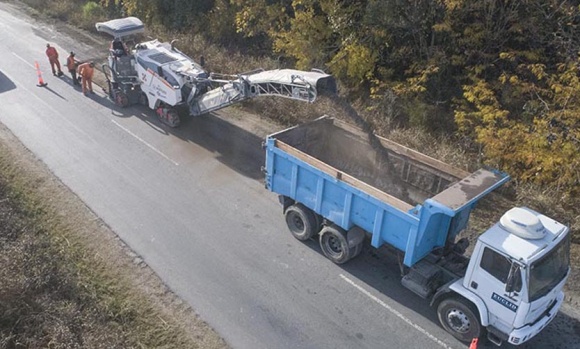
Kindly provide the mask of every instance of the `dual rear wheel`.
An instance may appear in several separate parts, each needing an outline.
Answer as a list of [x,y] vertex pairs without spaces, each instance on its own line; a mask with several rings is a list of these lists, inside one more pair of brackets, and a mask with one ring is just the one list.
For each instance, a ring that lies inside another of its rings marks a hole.
[[[314,212],[302,204],[296,203],[288,207],[285,211],[285,217],[287,225],[292,235],[297,239],[301,241],[306,241],[312,238],[319,233],[319,241],[321,249],[324,255],[336,264],[342,264],[357,256],[362,251],[363,238],[349,238],[349,232],[333,224],[322,226],[322,219]],[[356,235],[362,234],[357,231]]]
[[[358,227],[347,231],[334,224],[322,225],[320,216],[302,204],[296,203],[289,206],[285,211],[286,223],[292,235],[300,241],[306,241],[318,234],[321,250],[326,257],[337,264],[343,264],[360,254],[364,240],[364,232]],[[459,340],[463,342],[469,342],[473,339],[483,337],[485,330],[480,324],[478,311],[470,302],[460,298],[451,297],[440,302],[437,309],[438,317],[443,328]]]
[[338,264],[342,264],[357,256],[362,250],[362,246],[365,238],[352,239],[350,235],[355,233],[348,232],[341,228],[335,225],[330,225],[323,228],[320,233],[320,246],[324,255],[335,263]]
[[306,241],[310,239],[320,231],[320,225],[315,213],[300,203],[296,203],[288,207],[285,212],[285,217],[287,225],[292,235],[297,239],[301,241]]

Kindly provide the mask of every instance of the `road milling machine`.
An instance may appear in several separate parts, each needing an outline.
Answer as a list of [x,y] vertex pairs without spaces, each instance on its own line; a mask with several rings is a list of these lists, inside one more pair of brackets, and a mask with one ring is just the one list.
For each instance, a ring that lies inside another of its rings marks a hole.
[[336,92],[336,83],[333,77],[319,70],[305,71],[289,69],[268,70],[258,69],[248,72],[231,75],[209,73],[198,63],[176,48],[174,43],[163,43],[156,39],[135,44],[129,50],[126,43],[135,42],[135,38],[144,32],[144,25],[136,16],[96,23],[96,30],[113,36],[107,63],[103,67],[108,84],[110,98],[121,107],[137,104],[145,105],[154,111],[161,121],[171,127],[178,127],[181,120],[178,110],[184,107],[191,116],[201,115],[259,96],[278,96],[313,103],[320,91]]

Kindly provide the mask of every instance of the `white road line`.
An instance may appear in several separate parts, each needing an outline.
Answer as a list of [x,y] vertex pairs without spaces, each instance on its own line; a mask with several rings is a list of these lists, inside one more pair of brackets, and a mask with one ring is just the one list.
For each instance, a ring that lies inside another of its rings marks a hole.
[[18,58],[29,66],[33,69],[35,69],[34,65],[33,65],[23,58],[19,56],[19,55],[14,52],[11,53]]
[[340,275],[341,278],[364,294],[380,305],[399,318],[417,330],[422,333],[442,347],[448,349],[453,349],[451,347],[431,334],[421,327],[413,322],[398,311],[387,304],[353,281],[341,273]]
[[179,166],[179,163],[178,163],[170,158],[166,155],[154,147],[126,128],[114,120],[111,120],[113,123],[126,132],[138,140],[157,153],[163,157],[167,160],[173,163],[174,165]]

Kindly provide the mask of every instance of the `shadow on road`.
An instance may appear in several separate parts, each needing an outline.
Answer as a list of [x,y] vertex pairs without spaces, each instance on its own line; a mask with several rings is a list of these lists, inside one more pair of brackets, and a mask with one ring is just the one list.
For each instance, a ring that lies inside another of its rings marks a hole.
[[[417,296],[400,284],[401,277],[400,270],[395,250],[386,247],[382,247],[378,249],[373,248],[367,238],[362,251],[359,256],[343,265],[339,266],[345,271],[345,276],[351,275],[365,284],[361,286],[371,293],[377,292],[386,296],[397,303],[396,308],[405,307],[410,309],[439,326],[439,322],[435,310],[430,306],[428,301]],[[306,245],[322,255],[317,235],[316,237],[306,242]]]
[[182,122],[178,128],[172,128],[160,122],[154,112],[146,106],[134,105],[124,108],[118,106],[108,97],[108,88],[101,87],[107,85],[101,81],[95,88],[101,89],[106,96],[89,95],[94,101],[111,110],[113,116],[122,118],[137,117],[159,133],[167,135],[171,134],[185,141],[190,142],[202,147],[215,154],[215,159],[237,172],[247,177],[258,180],[264,178],[260,168],[264,165],[265,153],[261,146],[263,139],[212,114],[194,117],[188,116],[186,111],[180,111]]
[[68,100],[57,92],[52,89],[47,85],[46,86],[42,86],[42,88],[47,90],[48,91],[52,93],[58,97],[66,101]]
[[16,85],[5,75],[0,71],[0,93],[3,93],[12,90],[16,88]]
[[189,116],[187,110],[179,110],[182,122],[178,128],[173,128],[161,123],[153,111],[146,106],[134,105],[124,108],[118,107],[113,101],[108,98],[108,87],[104,75],[99,70],[94,79],[95,88],[101,88],[106,98],[92,98],[98,103],[110,109],[114,116],[123,118],[135,116],[145,122],[156,131],[163,134],[171,134],[181,139],[198,145],[216,154],[216,159],[233,170],[247,177],[258,180],[264,178],[261,169],[265,160],[265,152],[261,146],[263,139],[212,114],[194,117]]
[[[440,327],[435,308],[431,307],[428,301],[417,296],[400,284],[401,277],[399,265],[397,261],[396,252],[387,247],[376,249],[370,245],[370,241],[366,241],[365,246],[359,256],[344,265],[340,266],[345,272],[364,282],[362,286],[370,292],[382,294],[397,303],[396,308],[407,308],[429,320]],[[580,342],[580,321],[561,310],[556,318],[545,328],[543,332],[519,347],[505,343],[500,347],[504,349],[561,348],[570,348],[577,347]],[[305,245],[318,253],[322,254],[317,237],[305,242]],[[478,345],[478,349],[498,347],[484,340]],[[449,333],[449,338],[439,338],[448,343],[457,343]],[[470,347],[466,343],[465,348]]]
[[235,171],[245,176],[258,180],[264,178],[260,168],[264,165],[265,157],[265,152],[261,146],[263,139],[214,115],[210,114],[204,116],[192,118],[179,128],[172,132],[175,136],[203,147],[208,150],[217,154],[216,159]]
[[[264,165],[265,153],[261,146],[263,139],[212,114],[194,117],[187,116],[182,118],[182,124],[177,128],[172,128],[161,123],[157,118],[153,111],[144,106],[133,106],[123,110],[131,110],[130,114],[139,118],[159,132],[173,135],[185,141],[198,145],[215,154],[216,159],[233,170],[247,177],[258,180],[264,178],[260,168]],[[114,104],[108,99],[108,103]]]
[[[60,79],[68,84],[72,87],[80,91],[81,89],[80,81],[78,85],[74,85],[71,77],[67,74],[63,75],[64,76],[59,77]],[[98,87],[96,86],[95,86],[93,87]]]
[[[140,116],[136,114],[142,114],[138,106],[133,106],[126,108],[121,108],[108,98],[108,93],[105,89],[94,83],[93,84],[93,91],[102,91],[103,95],[98,94],[96,93],[92,94],[88,93],[85,97],[90,99],[104,107],[110,110],[112,116],[119,118],[126,118],[134,116]],[[82,94],[82,87],[73,85],[71,78],[66,78],[67,82],[71,85],[71,87],[78,91],[78,93]]]

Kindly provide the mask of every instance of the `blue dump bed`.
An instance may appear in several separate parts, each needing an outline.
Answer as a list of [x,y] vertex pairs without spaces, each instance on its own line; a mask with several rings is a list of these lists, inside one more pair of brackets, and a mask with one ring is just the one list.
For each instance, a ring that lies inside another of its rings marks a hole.
[[482,169],[470,174],[381,137],[382,149],[375,149],[364,132],[339,120],[327,116],[268,136],[266,142],[266,185],[269,190],[301,203],[326,219],[346,230],[358,226],[371,235],[371,243],[376,249],[386,242],[404,253],[404,264],[410,267],[435,249],[444,246],[448,239],[453,239],[466,227],[471,211],[478,200],[507,181],[509,177],[503,173]]

